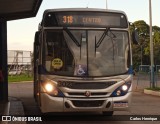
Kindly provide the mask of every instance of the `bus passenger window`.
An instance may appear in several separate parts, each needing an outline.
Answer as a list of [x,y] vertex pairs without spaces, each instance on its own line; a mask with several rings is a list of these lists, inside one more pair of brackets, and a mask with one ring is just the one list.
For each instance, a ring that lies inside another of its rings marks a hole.
[[46,51],[45,50],[46,56],[46,68],[47,70],[55,73],[59,73],[61,74],[69,72],[73,73],[74,67],[74,61],[73,56],[65,40],[62,32],[60,31],[55,31],[53,32],[47,32],[46,35],[46,43],[45,47]]

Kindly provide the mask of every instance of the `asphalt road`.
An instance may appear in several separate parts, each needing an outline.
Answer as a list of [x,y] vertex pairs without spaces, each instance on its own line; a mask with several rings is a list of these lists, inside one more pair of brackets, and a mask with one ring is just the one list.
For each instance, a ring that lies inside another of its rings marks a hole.
[[[137,119],[142,119],[142,117],[146,117],[146,118],[150,117],[149,115],[154,118],[156,118],[160,119],[160,97],[155,96],[147,95],[138,90],[133,92],[132,103],[131,109],[128,111],[121,111],[115,112],[113,117],[109,117],[103,116],[99,113],[84,113],[76,114],[74,113],[55,115],[49,115],[50,118],[52,121],[35,122],[27,122],[27,124],[75,124],[106,124],[108,123],[115,124],[160,124],[160,121],[136,121],[132,119],[134,119],[139,120]],[[40,111],[35,102],[33,96],[33,83],[11,83],[13,84],[9,84],[9,95],[11,99],[17,99],[22,102],[24,109],[24,111],[25,115],[34,116],[34,115],[38,116],[42,116],[41,112]],[[48,115],[47,116],[43,116],[44,120]],[[139,115],[143,115],[144,116],[139,116]]]

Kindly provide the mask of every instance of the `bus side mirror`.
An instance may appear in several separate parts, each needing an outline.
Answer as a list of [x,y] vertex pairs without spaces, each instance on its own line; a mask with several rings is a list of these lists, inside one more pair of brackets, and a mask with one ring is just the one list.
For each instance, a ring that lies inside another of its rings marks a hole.
[[133,44],[139,44],[139,36],[137,30],[134,30],[132,33],[132,38]]
[[35,41],[34,41],[36,46],[39,46],[40,45],[39,41],[39,37],[40,33],[38,30],[35,34]]

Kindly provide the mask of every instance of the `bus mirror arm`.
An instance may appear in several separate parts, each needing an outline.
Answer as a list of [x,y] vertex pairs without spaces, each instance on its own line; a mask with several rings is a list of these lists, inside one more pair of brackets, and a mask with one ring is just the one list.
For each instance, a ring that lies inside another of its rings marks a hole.
[[40,32],[38,30],[35,34],[35,40],[34,38],[35,42],[35,45],[38,46],[39,46],[39,38]]
[[139,44],[139,36],[137,30],[134,30],[132,33],[132,38],[133,44],[137,44],[135,45]]

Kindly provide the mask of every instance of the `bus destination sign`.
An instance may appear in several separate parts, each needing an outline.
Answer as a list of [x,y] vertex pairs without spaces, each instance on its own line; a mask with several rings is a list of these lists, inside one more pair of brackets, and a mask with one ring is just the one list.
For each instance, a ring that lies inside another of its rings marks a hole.
[[97,12],[56,12],[52,13],[48,13],[48,17],[47,15],[44,21],[44,25],[48,27],[54,26],[71,27],[103,27],[120,28],[126,28],[128,27],[128,23],[125,15],[120,13],[115,13]]
[[66,24],[75,24],[73,23],[77,22],[78,19],[81,23],[86,24],[100,24],[102,21],[103,20],[99,17],[83,17],[80,19],[75,18],[77,17],[71,16],[63,16],[63,23]]

